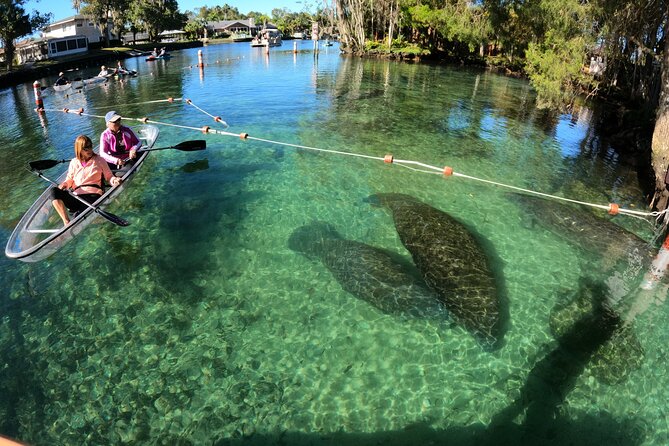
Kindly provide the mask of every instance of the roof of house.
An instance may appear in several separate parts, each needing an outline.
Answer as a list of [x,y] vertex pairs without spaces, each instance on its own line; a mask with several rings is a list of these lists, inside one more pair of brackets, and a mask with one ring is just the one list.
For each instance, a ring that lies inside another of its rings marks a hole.
[[45,26],[45,29],[48,28],[66,23],[81,19],[82,20],[91,20],[90,18],[86,16],[81,14],[77,14],[77,15],[67,17],[54,22],[49,24]]
[[207,26],[216,29],[226,29],[231,27],[235,25],[245,26],[251,28],[257,27],[253,19],[247,19],[243,20],[233,20],[211,21],[207,22]]

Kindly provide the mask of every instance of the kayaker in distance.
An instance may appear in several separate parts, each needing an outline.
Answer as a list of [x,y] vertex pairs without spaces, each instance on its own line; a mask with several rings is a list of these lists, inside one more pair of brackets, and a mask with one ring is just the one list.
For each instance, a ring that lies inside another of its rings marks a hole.
[[[75,139],[74,147],[75,157],[70,162],[66,179],[57,187],[52,187],[50,191],[53,206],[66,226],[70,221],[67,209],[76,214],[85,209],[87,206],[71,195],[73,193],[87,202],[93,203],[103,194],[104,180],[108,181],[113,186],[118,186],[122,181],[113,175],[104,159],[93,152],[93,147],[91,139],[84,135],[80,135]],[[65,190],[70,189],[70,194]]]
[[58,79],[56,80],[54,85],[66,85],[69,83],[69,79],[66,77],[65,76],[63,72],[60,72],[59,75]]
[[102,65],[104,66],[101,66],[101,70],[97,76],[100,77],[108,77],[110,73],[109,72],[106,66]]
[[123,63],[119,60],[117,63],[116,74],[121,75],[125,75],[131,73],[121,64]]
[[128,127],[122,126],[121,121],[122,117],[114,111],[109,111],[105,116],[105,120],[108,128],[100,135],[100,154],[107,162],[111,168],[120,168],[137,157],[137,150],[141,147],[141,143],[133,131]]

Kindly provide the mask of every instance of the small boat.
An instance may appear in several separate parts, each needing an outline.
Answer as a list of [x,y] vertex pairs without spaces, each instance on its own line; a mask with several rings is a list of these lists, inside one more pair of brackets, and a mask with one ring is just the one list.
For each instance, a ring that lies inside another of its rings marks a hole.
[[233,42],[248,42],[252,40],[253,38],[250,34],[242,32],[238,32],[240,33],[233,33],[231,38]]
[[59,92],[67,90],[71,88],[72,86],[70,82],[69,82],[65,84],[54,84],[53,87],[54,91],[58,91]]
[[119,78],[128,76],[129,77],[133,77],[137,75],[137,71],[135,70],[117,70],[114,76]]
[[79,89],[83,87],[84,85],[83,79],[80,77],[76,77],[71,83],[72,88],[77,89]]
[[169,59],[172,57],[169,53],[161,56],[150,56],[146,58],[146,62],[147,61],[164,60]]
[[[99,216],[95,209],[87,207],[71,220],[68,225],[62,227],[62,222],[52,205],[49,191],[52,186],[48,187],[23,216],[10,236],[6,246],[5,253],[7,257],[27,262],[35,262],[46,258],[56,252]],[[91,205],[104,207],[110,203],[116,196],[122,192],[139,169],[150,152],[145,151],[140,154],[135,162],[122,176],[122,183],[116,187],[111,187],[96,201]],[[159,134],[159,129],[154,125],[137,126],[134,130],[146,148],[151,148],[155,143]],[[55,181],[60,184],[66,178],[67,170]]]
[[265,47],[282,46],[282,41],[281,34],[278,29],[268,28],[260,31],[251,41],[251,47]]

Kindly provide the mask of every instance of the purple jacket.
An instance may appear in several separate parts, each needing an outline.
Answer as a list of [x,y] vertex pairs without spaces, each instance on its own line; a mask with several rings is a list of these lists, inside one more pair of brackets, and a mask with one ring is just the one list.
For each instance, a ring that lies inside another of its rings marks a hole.
[[141,147],[141,143],[137,137],[131,129],[121,125],[119,132],[121,135],[125,151],[117,151],[117,136],[109,129],[107,129],[101,134],[99,150],[102,157],[109,163],[116,164],[118,159],[125,160],[128,156],[131,149],[138,149]]

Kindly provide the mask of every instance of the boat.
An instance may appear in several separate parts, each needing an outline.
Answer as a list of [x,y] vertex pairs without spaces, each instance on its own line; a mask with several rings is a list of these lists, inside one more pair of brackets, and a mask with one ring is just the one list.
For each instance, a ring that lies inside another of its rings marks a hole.
[[127,77],[125,76],[132,77],[137,76],[137,71],[135,70],[118,70],[118,68],[116,72],[114,75],[115,77],[120,78]]
[[252,40],[253,38],[250,34],[242,32],[237,32],[239,33],[233,33],[231,38],[233,42],[248,42]]
[[281,34],[278,29],[268,28],[262,30],[255,36],[251,42],[251,47],[266,47],[281,46],[282,44]]
[[[39,197],[23,216],[18,223],[8,240],[5,251],[7,257],[27,262],[36,262],[47,258],[80,233],[85,227],[101,216],[91,207],[87,207],[77,215],[72,218],[69,224],[62,226],[62,221],[51,204],[50,185]],[[129,182],[139,170],[150,152],[145,151],[140,153],[136,161],[128,170],[123,173],[121,184],[115,187],[111,187],[91,206],[104,208],[127,187]],[[159,134],[159,130],[155,125],[137,126],[134,130],[143,143],[143,147],[150,148],[155,144]],[[55,181],[59,184],[68,176],[66,171]]]
[[83,86],[95,85],[107,82],[109,79],[110,74],[106,76],[95,76],[90,78],[82,79],[82,82],[81,80]]
[[76,77],[71,83],[72,88],[77,89],[79,89],[83,87],[84,85],[83,79],[80,77]]
[[172,57],[169,53],[161,56],[152,56],[152,55],[146,58],[146,62],[147,61],[164,60],[169,59]]
[[69,83],[57,85],[59,84],[54,84],[53,87],[54,91],[58,91],[59,92],[67,90],[71,88],[72,86],[70,82],[67,82]]

